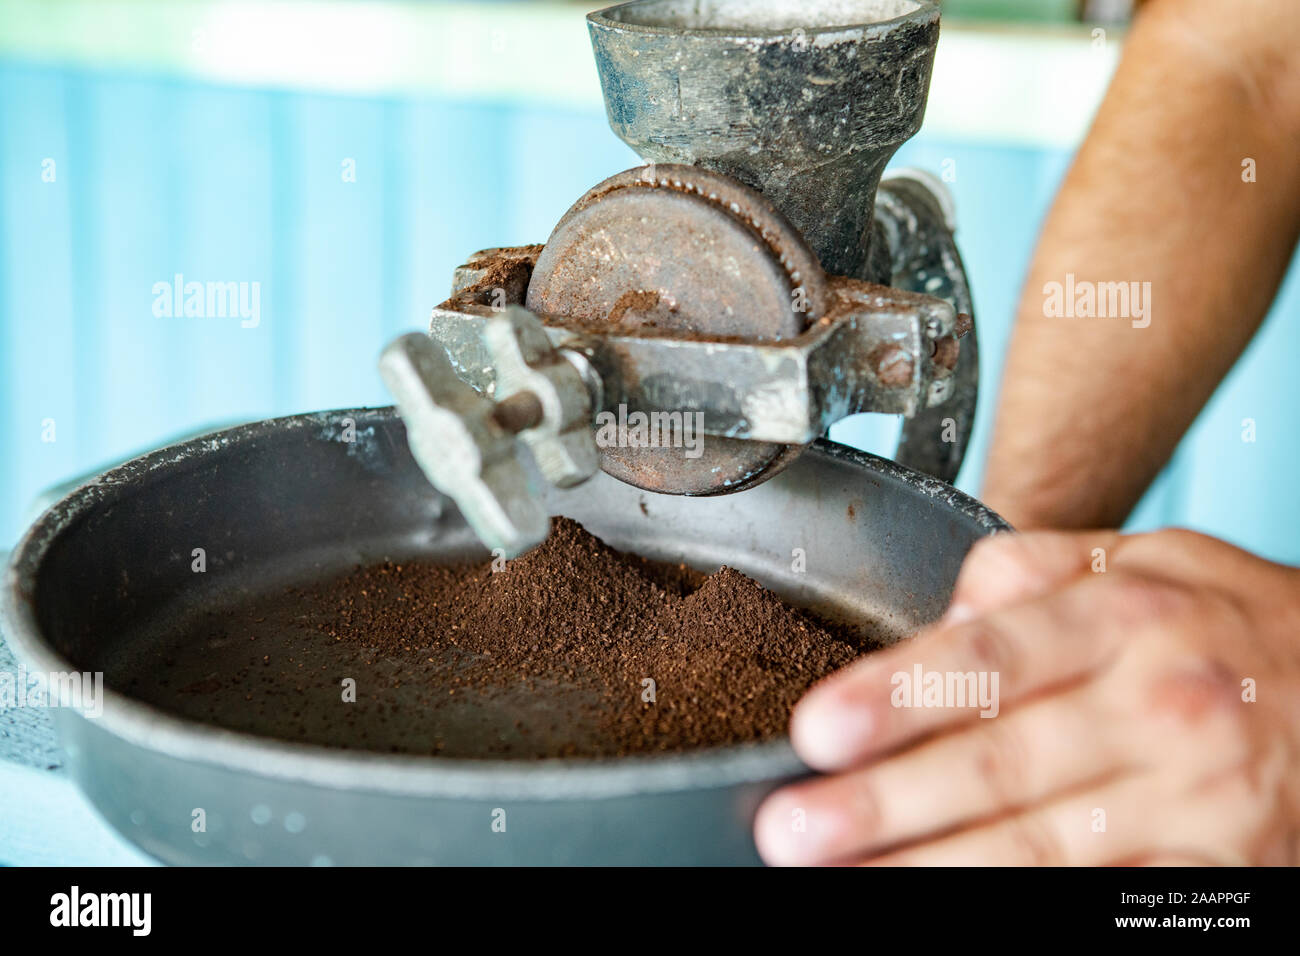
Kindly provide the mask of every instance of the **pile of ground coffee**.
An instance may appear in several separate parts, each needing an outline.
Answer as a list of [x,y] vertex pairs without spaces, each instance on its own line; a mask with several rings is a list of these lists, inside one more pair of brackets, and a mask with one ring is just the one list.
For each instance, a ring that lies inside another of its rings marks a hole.
[[[557,518],[545,544],[495,570],[491,564],[450,566],[419,562],[372,566],[299,592],[306,622],[339,644],[361,650],[372,663],[386,665],[396,681],[420,683],[424,717],[436,731],[436,752],[486,756],[607,756],[672,751],[768,739],[784,734],[793,705],[813,682],[848,663],[870,646],[853,630],[821,621],[795,609],[745,575],[726,567],[711,575],[647,560],[611,549],[570,519]],[[475,728],[466,715],[493,710],[519,714],[510,733]],[[436,728],[446,724],[446,748]]]

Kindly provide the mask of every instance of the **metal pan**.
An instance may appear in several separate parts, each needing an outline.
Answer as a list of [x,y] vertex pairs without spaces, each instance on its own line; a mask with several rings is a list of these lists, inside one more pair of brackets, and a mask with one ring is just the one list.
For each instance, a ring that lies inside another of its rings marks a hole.
[[[416,751],[429,716],[399,695],[366,730],[338,723],[337,681],[326,696],[314,686],[253,680],[241,701],[199,709],[188,692],[208,677],[217,685],[249,661],[242,621],[221,637],[221,614],[253,596],[378,560],[473,555],[478,546],[453,506],[430,488],[409,454],[402,424],[390,408],[319,413],[244,425],[147,454],[90,481],[51,508],[33,526],[13,555],[4,587],[4,624],[13,649],[37,672],[104,671],[101,716],[58,707],[55,721],[74,777],[103,816],[128,839],[164,862],[195,864],[722,864],[758,862],[749,829],[757,802],[779,783],[807,772],[785,741],[668,756],[601,760],[493,760],[380,752],[403,740]],[[964,555],[977,538],[1007,527],[995,514],[947,485],[830,442],[819,442],[782,475],[747,492],[711,499],[653,495],[601,475],[574,491],[547,490],[550,512],[574,517],[613,546],[710,570],[725,562],[744,571],[797,604],[869,624],[892,640],[941,614]],[[493,729],[490,722],[464,729],[463,753]],[[794,548],[806,553],[806,572],[792,571]],[[206,572],[194,572],[194,548],[205,549]],[[208,622],[208,637],[194,638],[200,617]]]

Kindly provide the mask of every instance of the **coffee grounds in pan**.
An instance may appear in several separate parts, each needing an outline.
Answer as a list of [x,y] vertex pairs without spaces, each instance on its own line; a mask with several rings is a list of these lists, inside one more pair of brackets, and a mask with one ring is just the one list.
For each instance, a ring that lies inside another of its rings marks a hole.
[[343,647],[351,646],[397,675],[395,681],[421,683],[423,717],[436,735],[443,720],[449,747],[445,751],[440,737],[434,751],[465,756],[466,709],[518,706],[512,733],[480,734],[473,756],[613,756],[674,751],[770,739],[784,734],[793,705],[814,682],[851,661],[871,645],[852,629],[822,621],[792,607],[742,573],[726,567],[711,575],[613,550],[570,519],[555,518],[549,539],[540,547],[495,569],[489,564],[450,566],[416,562],[370,566],[297,594],[313,612],[300,618]]

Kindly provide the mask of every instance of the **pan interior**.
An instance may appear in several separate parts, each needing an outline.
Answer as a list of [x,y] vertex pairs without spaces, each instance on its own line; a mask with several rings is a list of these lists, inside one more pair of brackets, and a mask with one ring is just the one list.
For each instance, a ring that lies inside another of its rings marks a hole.
[[[303,587],[379,561],[486,559],[453,506],[430,488],[409,455],[400,421],[388,409],[345,412],[260,423],[138,459],[62,505],[36,575],[36,615],[44,638],[80,669],[103,670],[107,686],[173,715],[259,736],[330,747],[468,758],[532,758],[566,741],[582,747],[595,731],[574,719],[589,691],[562,683],[464,695],[452,705],[428,706],[445,689],[420,678],[421,666],[332,640],[318,628],[328,609],[303,598]],[[571,516],[614,547],[711,572],[724,562],[750,575],[794,604],[857,626],[886,643],[940,615],[963,553],[982,532],[974,520],[885,472],[874,473],[860,461],[814,449],[779,478],[746,492],[709,500],[654,495],[601,475],[576,490],[547,492],[550,511]],[[429,663],[431,669],[464,664],[454,646]],[[346,679],[355,680],[355,701],[344,700]],[[206,568],[195,571],[199,548]]]
[[[329,747],[462,758],[535,758],[552,754],[567,743],[589,751],[596,742],[593,731],[569,715],[584,711],[584,687],[556,682],[452,691],[436,682],[441,675],[470,666],[472,655],[442,641],[425,652],[437,657],[391,656],[331,638],[320,630],[334,621],[335,605],[314,595],[320,584],[350,569],[322,564],[310,575],[278,575],[270,568],[242,584],[206,587],[126,629],[90,667],[104,672],[107,685],[173,714],[249,734]],[[404,554],[398,541],[384,559],[440,561],[443,556]]]
[[[488,687],[448,687],[447,675],[470,670],[477,656],[445,641],[449,635],[431,635],[420,653],[386,654],[329,637],[342,600],[364,600],[348,574],[357,564],[322,555],[303,563],[288,555],[281,563],[204,580],[151,613],[124,623],[113,641],[94,644],[83,667],[104,673],[107,686],[175,715],[245,733],[328,747],[470,759],[537,759],[569,751],[581,755],[599,754],[610,747],[588,716],[602,701],[589,685],[557,677]],[[453,563],[468,556],[460,546],[443,551],[413,548],[409,539],[369,543],[379,561]],[[720,561],[694,560],[700,570],[715,571],[720,563],[736,563],[746,556],[733,553]],[[846,618],[832,600],[813,601],[821,613]],[[863,620],[860,630],[875,644],[875,626]],[[636,706],[636,694],[628,694],[629,706]]]

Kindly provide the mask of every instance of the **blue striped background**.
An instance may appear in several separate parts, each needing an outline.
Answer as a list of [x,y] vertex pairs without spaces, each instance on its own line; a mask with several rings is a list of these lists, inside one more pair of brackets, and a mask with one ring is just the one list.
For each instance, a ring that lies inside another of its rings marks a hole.
[[[636,159],[609,131],[601,113],[420,98],[368,98],[226,88],[198,82],[5,61],[0,63],[0,431],[0,550],[11,545],[29,518],[28,505],[42,488],[206,425],[321,408],[388,403],[373,364],[386,338],[424,325],[430,307],[445,297],[452,268],[478,247],[542,241],[567,206],[592,184]],[[1292,368],[1300,322],[1300,284],[1292,278],[1267,327],[1209,407],[1133,521],[1138,528],[1179,522],[1219,534],[1276,558],[1300,564],[1300,496],[1294,492],[1300,380]],[[995,382],[1021,275],[1040,220],[1067,161],[1059,151],[942,140],[924,132],[901,151],[898,162],[938,170],[945,159],[956,160],[960,238],[974,283],[987,383]],[[180,272],[189,280],[259,282],[262,324],[246,330],[233,318],[155,318],[152,287]],[[856,419],[837,428],[835,437],[883,450],[892,424]],[[990,384],[981,414],[980,440],[961,484],[975,489],[992,405]],[[1242,418],[1256,419],[1258,442],[1240,441]],[[58,164],[55,183],[40,179],[46,157]],[[357,182],[343,182],[342,162],[356,162]],[[55,420],[56,441],[41,441],[44,420]]]

